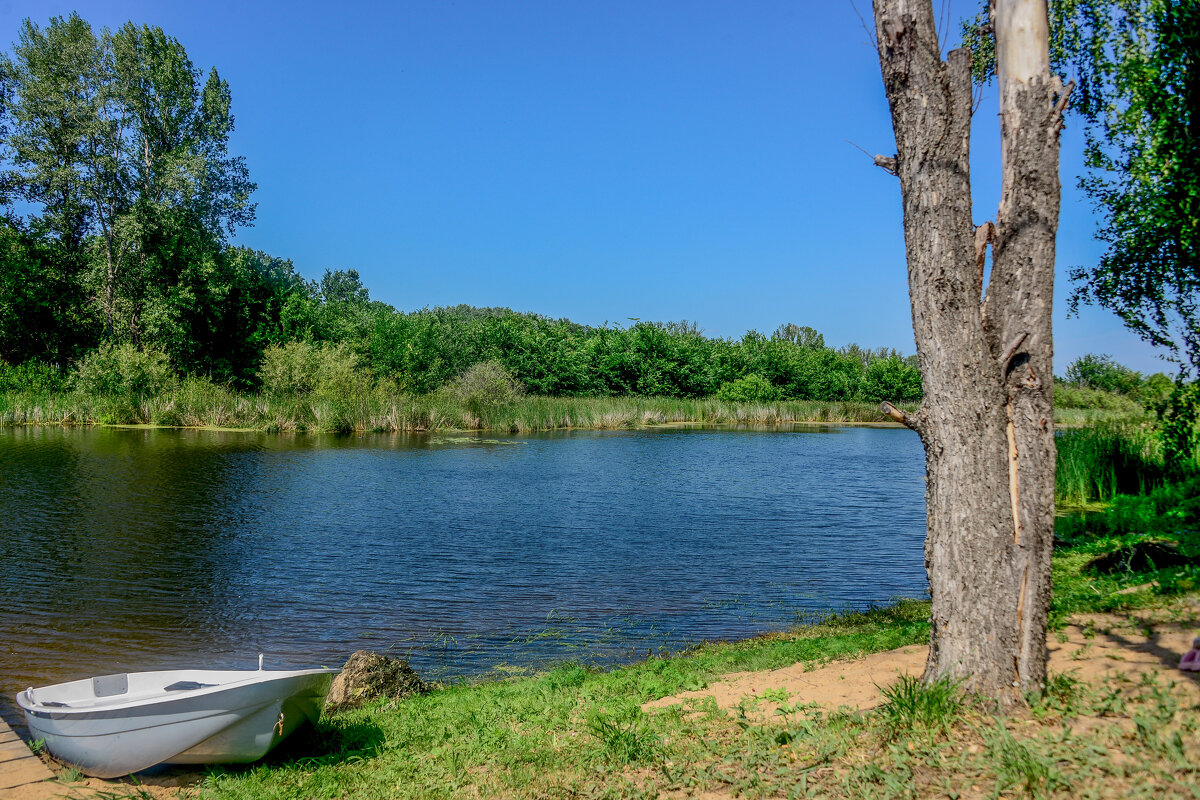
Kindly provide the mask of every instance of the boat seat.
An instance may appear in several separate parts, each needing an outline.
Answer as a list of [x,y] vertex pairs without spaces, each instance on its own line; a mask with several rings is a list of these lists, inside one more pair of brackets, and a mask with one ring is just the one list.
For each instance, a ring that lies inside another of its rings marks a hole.
[[128,694],[128,674],[117,674],[115,675],[101,676],[92,678],[93,693],[96,698],[102,698]]
[[175,691],[192,690],[211,687],[218,684],[202,683],[195,681],[188,681],[178,681],[164,687],[163,691]]

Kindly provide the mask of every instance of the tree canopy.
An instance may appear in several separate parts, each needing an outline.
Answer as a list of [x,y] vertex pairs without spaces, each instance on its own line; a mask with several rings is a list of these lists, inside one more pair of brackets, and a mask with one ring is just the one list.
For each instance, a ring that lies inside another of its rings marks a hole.
[[[52,18],[45,29],[26,19],[11,53],[0,59],[4,120],[2,190],[6,199],[22,200],[30,211],[22,217],[10,212],[7,223],[14,236],[23,231],[42,245],[52,266],[45,275],[72,297],[94,297],[105,335],[133,341],[187,339],[202,320],[197,298],[205,292],[226,234],[254,220],[253,185],[243,158],[229,155],[228,138],[234,123],[229,86],[213,68],[204,79],[179,42],[156,27],[125,25],[117,31],[96,31],[77,14]],[[49,357],[69,358],[80,343],[72,336],[48,346]]]

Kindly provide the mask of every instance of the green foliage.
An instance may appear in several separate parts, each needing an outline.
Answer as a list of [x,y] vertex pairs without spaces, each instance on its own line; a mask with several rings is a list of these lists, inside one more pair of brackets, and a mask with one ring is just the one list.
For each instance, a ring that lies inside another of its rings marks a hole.
[[813,328],[808,326],[799,326],[792,323],[785,323],[775,330],[772,338],[788,342],[803,348],[822,349],[826,346],[823,335]]
[[917,368],[898,356],[892,356],[872,361],[866,367],[859,392],[860,399],[875,402],[889,401],[895,403],[909,403],[918,401],[922,398],[921,375]]
[[36,359],[64,364],[74,359],[83,346],[92,340],[97,329],[97,321],[90,308],[82,260],[65,252],[61,242],[36,236],[15,220],[0,218],[0,358],[15,363]]
[[1071,306],[1092,301],[1115,312],[1132,331],[1165,350],[1194,375],[1200,368],[1200,256],[1200,138],[1196,134],[1196,117],[1200,103],[1200,81],[1194,63],[1200,48],[1200,4],[1173,0],[1059,0],[1054,4],[1056,37],[1063,63],[1077,75],[1082,87],[1075,109],[1085,122],[1088,175],[1080,182],[1103,216],[1098,237],[1109,246],[1097,266],[1072,270],[1076,287]]
[[1135,395],[1140,389],[1143,383],[1141,374],[1114,361],[1112,357],[1106,354],[1087,354],[1079,357],[1068,366],[1066,372],[1067,381],[1083,388],[1127,395]]
[[725,383],[719,389],[716,395],[718,399],[728,402],[742,403],[769,402],[779,399],[781,394],[778,388],[760,375],[756,374],[750,374],[736,380]]
[[265,351],[260,372],[260,380],[264,392],[276,396],[314,395],[328,399],[339,399],[361,394],[370,388],[369,377],[360,370],[357,356],[344,344],[316,344],[309,342],[290,342],[283,345],[272,346]]
[[0,392],[31,392],[36,393],[61,391],[65,385],[65,378],[61,371],[48,364],[33,360],[18,364],[10,364],[0,360]]
[[1091,531],[1102,530],[1111,535],[1123,534],[1158,535],[1168,538],[1174,538],[1184,531],[1200,533],[1200,477],[1193,477],[1182,482],[1165,484],[1145,494],[1123,494],[1115,497],[1104,513],[1088,518]]
[[1200,384],[1195,382],[1185,383],[1179,379],[1159,410],[1160,426],[1166,471],[1171,479],[1179,480],[1195,469],[1197,447],[1200,447],[1200,433],[1197,429],[1197,418],[1200,414]]
[[174,384],[175,379],[166,354],[158,350],[139,350],[129,344],[118,344],[106,343],[83,359],[77,366],[71,377],[71,385],[77,391],[97,396],[132,399],[157,395]]
[[1157,409],[1169,396],[1176,384],[1162,372],[1147,376],[1118,363],[1107,354],[1085,354],[1067,366],[1065,379],[1055,378],[1055,406],[1078,408],[1108,409],[1134,414],[1143,409]]
[[524,395],[524,387],[503,364],[495,359],[474,364],[446,387],[449,396],[461,403],[477,416],[487,410],[513,403]]
[[[44,28],[26,19],[11,54],[0,59],[7,125],[4,141],[6,167],[0,175],[0,193],[21,198],[28,209],[28,242],[14,272],[41,277],[44,296],[0,279],[0,353],[10,358],[39,357],[64,362],[77,355],[81,337],[94,346],[100,332],[95,319],[102,316],[104,339],[116,338],[167,350],[183,367],[201,366],[195,351],[213,343],[203,341],[226,286],[218,277],[225,234],[253,220],[252,190],[243,158],[229,156],[227,146],[233,123],[228,85],[213,69],[206,78],[193,66],[181,44],[158,28],[126,24],[116,31],[96,31],[77,14],[52,18]],[[47,341],[31,343],[18,326],[5,324],[5,305],[18,305],[37,319]],[[244,364],[225,371],[238,378]]]
[[1130,415],[1141,415],[1145,409],[1135,400],[1125,395],[1102,390],[1072,386],[1056,379],[1054,385],[1054,408],[1098,409],[1121,412]]
[[[362,415],[347,404],[381,384],[407,394],[428,395],[451,383],[447,398],[478,418],[491,414],[518,385],[535,395],[710,398],[727,385],[755,375],[756,396],[808,401],[919,400],[917,371],[893,351],[852,347],[834,352],[813,328],[785,323],[769,338],[752,331],[740,340],[708,338],[691,322],[592,327],[503,309],[454,307],[403,313],[373,300],[356,269],[326,269],[319,283],[301,279],[289,262],[225,243],[227,233],[253,220],[252,185],[243,161],[227,153],[233,125],[230,88],[214,69],[205,75],[193,65],[181,43],[158,27],[131,24],[97,32],[78,15],[23,26],[11,56],[0,62],[6,90],[6,162],[0,191],[26,201],[29,220],[10,220],[0,230],[0,253],[8,259],[0,275],[0,357],[16,364],[31,359],[68,364],[106,340],[166,352],[178,372],[252,390],[260,384],[271,398],[326,397],[337,425],[354,424]],[[513,382],[469,387],[462,382],[479,363],[510,374]],[[126,414],[114,406],[103,413],[109,419]]]

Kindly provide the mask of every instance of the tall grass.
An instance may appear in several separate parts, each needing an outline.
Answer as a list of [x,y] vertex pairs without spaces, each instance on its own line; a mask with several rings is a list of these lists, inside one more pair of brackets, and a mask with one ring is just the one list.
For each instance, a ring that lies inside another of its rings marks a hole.
[[306,395],[279,396],[236,393],[201,379],[188,379],[169,390],[150,397],[113,397],[61,392],[27,392],[0,394],[0,425],[43,424],[89,425],[100,424],[148,424],[177,427],[213,427],[302,432],[382,432],[456,430],[487,430],[519,433],[565,429],[614,429],[680,423],[771,425],[794,422],[887,422],[873,403],[798,401],[736,403],[710,399],[686,399],[655,397],[563,397],[523,396],[511,402],[482,405],[444,393],[425,395],[396,394],[375,390],[335,398]]
[[1080,506],[1095,502],[1106,502],[1120,494],[1143,494],[1164,484],[1166,476],[1162,447],[1154,429],[1148,424],[1127,424],[1100,425],[1066,432],[1057,438],[1056,501],[1061,505]]
[[[657,397],[555,397],[527,395],[506,403],[481,404],[443,392],[425,395],[402,394],[379,389],[349,392],[339,397],[311,394],[281,395],[238,393],[203,379],[189,378],[154,396],[106,396],[74,391],[35,390],[0,392],[0,425],[45,424],[80,425],[150,424],[172,427],[212,427],[294,432],[399,432],[453,430],[483,430],[519,433],[568,429],[617,429],[685,423],[772,425],[800,422],[823,423],[890,423],[875,403],[827,401],[730,402],[712,398],[693,399]],[[1063,425],[1092,424],[1098,419],[1111,419],[1116,411],[1065,409],[1056,413],[1056,420]]]

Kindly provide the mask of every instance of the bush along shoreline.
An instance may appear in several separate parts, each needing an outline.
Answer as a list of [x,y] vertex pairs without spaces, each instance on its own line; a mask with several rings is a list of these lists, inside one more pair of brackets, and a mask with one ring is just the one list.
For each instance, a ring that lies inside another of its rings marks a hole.
[[[414,381],[376,373],[346,344],[295,341],[266,348],[253,385],[239,387],[192,375],[178,376],[165,352],[126,345],[103,344],[65,373],[36,361],[14,366],[0,362],[0,425],[47,424],[70,425],[153,425],[167,427],[207,427],[296,432],[388,432],[458,430],[525,432],[578,428],[605,429],[684,423],[771,425],[791,423],[891,423],[878,407],[883,399],[911,411],[920,400],[919,381],[911,383],[912,369],[893,355],[873,360],[861,373],[855,390],[807,390],[772,381],[755,371],[722,383],[714,393],[702,395],[584,394],[552,395],[533,391],[500,358],[481,361],[425,391],[414,391]],[[1067,401],[1056,412],[1056,422],[1065,426],[1144,418],[1148,412],[1132,396],[1105,389],[1057,389]],[[871,378],[873,367],[883,364],[881,375],[893,368],[901,372],[900,385]],[[783,342],[780,352],[804,348]]]

